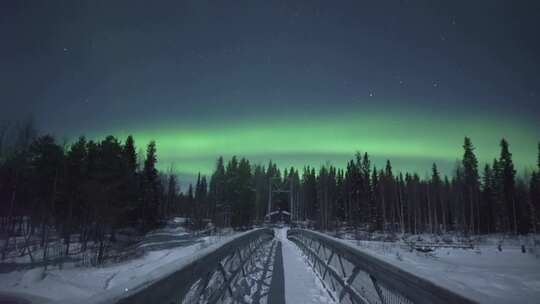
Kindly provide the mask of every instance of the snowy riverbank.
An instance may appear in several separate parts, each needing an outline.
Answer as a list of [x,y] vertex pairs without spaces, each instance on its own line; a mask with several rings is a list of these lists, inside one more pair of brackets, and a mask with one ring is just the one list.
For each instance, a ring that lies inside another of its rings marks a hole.
[[520,303],[537,303],[540,296],[540,260],[536,255],[528,253],[522,253],[520,246],[505,246],[502,251],[498,250],[496,245],[487,243],[476,245],[474,249],[451,248],[434,248],[431,252],[424,253],[414,250],[399,242],[360,241],[346,240],[340,240],[356,246],[365,252],[373,255],[405,270],[418,275],[446,288],[483,303],[497,304],[508,303],[516,301]]
[[186,246],[171,247],[168,240],[162,240],[166,246],[159,246],[156,236],[161,236],[165,234],[170,237],[176,235],[185,236],[185,231],[179,231],[161,231],[147,235],[149,242],[152,246],[146,245],[147,248],[153,247],[157,250],[148,250],[143,256],[120,263],[108,265],[103,267],[80,267],[73,263],[64,263],[61,268],[57,266],[49,266],[46,271],[41,267],[18,270],[0,274],[0,293],[12,295],[24,299],[30,300],[34,303],[44,303],[65,300],[75,301],[87,298],[116,286],[129,286],[131,282],[140,281],[141,277],[164,265],[178,262],[195,254],[200,250],[211,245],[224,242],[235,234],[208,236],[196,238]]

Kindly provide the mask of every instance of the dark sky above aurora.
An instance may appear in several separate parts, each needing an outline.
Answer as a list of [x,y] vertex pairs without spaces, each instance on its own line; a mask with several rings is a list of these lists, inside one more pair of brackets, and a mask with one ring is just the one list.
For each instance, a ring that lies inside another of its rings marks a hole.
[[188,176],[198,171],[209,174],[218,155],[241,155],[257,162],[276,161],[282,166],[320,165],[328,161],[341,167],[357,151],[368,151],[380,168],[388,157],[396,169],[416,171],[423,175],[435,161],[448,174],[462,153],[463,136],[472,136],[480,161],[489,161],[498,154],[500,137],[509,139],[518,169],[534,166],[536,156],[536,144],[540,138],[540,1],[261,1],[0,1],[0,120],[12,120],[33,115],[41,131],[53,133],[59,138],[85,135],[93,138],[111,134],[122,136],[132,133],[140,147],[152,138],[157,141],[160,167],[165,168],[173,163],[177,171]]

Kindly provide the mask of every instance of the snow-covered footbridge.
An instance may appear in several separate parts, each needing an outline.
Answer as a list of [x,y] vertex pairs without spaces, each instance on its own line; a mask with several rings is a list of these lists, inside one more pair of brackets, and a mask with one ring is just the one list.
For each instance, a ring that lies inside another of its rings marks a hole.
[[203,249],[192,257],[183,260],[173,267],[168,266],[148,274],[136,288],[124,288],[119,286],[91,299],[88,303],[253,303],[289,303],[293,304],[310,303],[473,303],[468,299],[362,252],[350,245],[320,233],[298,229],[277,229],[263,228],[241,234],[221,245]]

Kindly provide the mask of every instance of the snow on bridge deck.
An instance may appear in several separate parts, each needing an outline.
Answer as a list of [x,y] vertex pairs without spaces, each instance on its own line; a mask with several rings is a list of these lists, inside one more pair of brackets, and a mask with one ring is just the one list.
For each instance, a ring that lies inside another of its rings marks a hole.
[[281,243],[283,262],[285,284],[285,303],[305,304],[312,303],[316,304],[327,303],[334,303],[326,291],[313,271],[308,265],[299,248],[289,240],[287,238],[287,228],[275,230],[276,236]]

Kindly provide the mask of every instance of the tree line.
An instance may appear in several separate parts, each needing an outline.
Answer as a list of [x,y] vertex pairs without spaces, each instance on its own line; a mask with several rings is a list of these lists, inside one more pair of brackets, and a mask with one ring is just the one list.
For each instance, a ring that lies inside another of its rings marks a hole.
[[432,165],[430,178],[422,178],[416,173],[395,172],[389,159],[383,169],[373,165],[367,153],[357,153],[343,169],[330,165],[324,165],[317,169],[307,166],[299,170],[292,167],[281,172],[272,161],[266,166],[258,164],[250,165],[249,160],[232,157],[225,166],[222,156],[218,159],[215,171],[211,176],[208,192],[194,197],[194,208],[199,209],[196,214],[218,221],[229,218],[231,226],[248,226],[253,223],[261,223],[268,212],[281,209],[291,211],[293,221],[307,221],[316,229],[326,230],[345,225],[362,228],[368,231],[378,231],[408,233],[440,233],[455,231],[469,234],[498,233],[521,234],[538,231],[540,216],[540,143],[538,147],[538,168],[529,177],[519,178],[516,174],[508,142],[504,138],[500,142],[500,156],[480,169],[471,138],[464,137],[463,157],[456,167],[453,176],[441,176],[436,164]]
[[528,178],[517,178],[508,142],[503,139],[500,143],[500,156],[480,169],[471,139],[464,138],[462,158],[451,177],[441,176],[435,163],[430,178],[422,178],[416,173],[394,172],[390,160],[380,169],[373,165],[367,153],[357,153],[343,169],[327,164],[317,169],[307,166],[300,170],[293,167],[282,170],[271,160],[267,165],[251,164],[248,159],[233,157],[227,162],[220,156],[210,177],[199,175],[195,184],[181,192],[173,169],[162,173],[156,169],[157,151],[155,142],[147,143],[145,152],[137,153],[133,137],[129,136],[123,141],[111,135],[97,141],[82,137],[71,143],[59,144],[51,135],[39,135],[31,122],[16,127],[0,126],[0,233],[4,239],[3,258],[12,237],[39,238],[41,247],[46,247],[51,236],[62,239],[65,246],[65,256],[69,255],[70,243],[75,235],[84,250],[88,242],[99,245],[98,257],[102,256],[105,244],[115,241],[118,231],[128,228],[142,234],[157,227],[173,216],[189,218],[193,228],[202,229],[211,225],[240,228],[264,223],[267,213],[278,210],[291,211],[293,221],[303,221],[315,229],[328,230],[346,225],[366,230],[403,233],[440,233],[455,231],[471,234],[490,233],[519,233],[537,232],[540,218],[540,143],[538,167]]
[[76,234],[84,252],[89,241],[99,245],[98,261],[104,256],[105,244],[115,240],[116,232],[125,227],[135,228],[142,233],[158,226],[165,215],[165,206],[167,194],[156,166],[157,159],[155,142],[148,143],[145,157],[139,164],[135,150],[135,143],[131,136],[127,137],[123,143],[113,136],[108,136],[100,141],[87,140],[84,136],[70,144],[59,145],[51,135],[39,135],[31,122],[0,131],[0,231],[3,237],[2,259],[4,259],[12,237],[23,236],[25,240],[38,238],[46,261],[47,247],[52,237],[59,238],[65,243],[65,256],[69,255],[71,238]]

